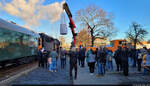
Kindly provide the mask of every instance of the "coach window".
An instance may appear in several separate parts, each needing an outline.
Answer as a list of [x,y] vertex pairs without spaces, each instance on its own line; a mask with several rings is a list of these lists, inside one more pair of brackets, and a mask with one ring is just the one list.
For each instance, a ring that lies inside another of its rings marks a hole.
[[24,34],[23,37],[23,42],[24,46],[27,46],[28,44],[28,38],[29,40],[28,35]]
[[119,41],[119,45],[123,44],[122,43],[122,41]]
[[0,37],[1,47],[4,48],[8,46],[9,46],[10,40],[11,40],[10,35],[11,35],[10,31],[2,28],[0,28],[1,37],[0,35]]
[[114,43],[112,42],[110,42],[111,47],[115,46],[114,45]]

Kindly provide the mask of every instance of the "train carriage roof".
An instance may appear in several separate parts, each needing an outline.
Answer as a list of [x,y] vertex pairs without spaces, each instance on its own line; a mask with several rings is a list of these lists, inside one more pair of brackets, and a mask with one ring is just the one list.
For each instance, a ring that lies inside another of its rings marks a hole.
[[19,32],[30,35],[37,37],[40,37],[39,34],[32,31],[28,29],[15,24],[13,24],[2,19],[0,19],[0,27],[10,30],[16,31]]
[[60,41],[58,39],[54,39],[54,38],[50,36],[45,34],[46,33],[39,33],[42,38],[46,38],[44,39],[48,42],[52,42],[53,40],[55,44],[60,45]]
[[46,33],[40,33],[38,34],[48,42],[54,41],[54,38],[45,34]]
[[60,41],[58,39],[54,39],[54,42],[58,45],[60,45]]

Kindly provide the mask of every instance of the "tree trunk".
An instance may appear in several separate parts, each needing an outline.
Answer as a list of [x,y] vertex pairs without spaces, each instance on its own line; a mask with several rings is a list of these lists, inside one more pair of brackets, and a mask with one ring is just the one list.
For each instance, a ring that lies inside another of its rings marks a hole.
[[93,33],[93,29],[91,29],[91,40],[92,38],[91,43],[92,44],[91,47],[95,46],[94,45],[94,38]]
[[136,49],[136,45],[137,41],[135,38],[134,43],[134,49]]
[[94,37],[92,37],[92,46],[91,47],[95,46],[94,45]]
[[134,50],[133,54],[134,52],[133,58],[134,60],[133,67],[136,67],[136,49],[137,39],[135,39],[134,42]]

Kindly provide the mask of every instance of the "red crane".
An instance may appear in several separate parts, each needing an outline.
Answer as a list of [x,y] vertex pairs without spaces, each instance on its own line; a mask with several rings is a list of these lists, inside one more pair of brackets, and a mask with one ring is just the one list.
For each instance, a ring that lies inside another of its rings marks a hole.
[[73,43],[75,47],[76,39],[75,38],[76,34],[74,28],[76,27],[72,18],[72,15],[66,2],[65,4],[64,2],[63,7],[63,8],[66,12],[69,18],[70,22],[69,21],[69,26],[71,29],[73,37]]

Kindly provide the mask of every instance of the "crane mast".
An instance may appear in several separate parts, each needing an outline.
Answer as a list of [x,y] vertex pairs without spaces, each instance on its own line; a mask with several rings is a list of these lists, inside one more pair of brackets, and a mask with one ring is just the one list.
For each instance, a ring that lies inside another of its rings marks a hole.
[[74,31],[75,27],[76,27],[72,18],[72,15],[66,2],[65,4],[64,2],[63,7],[64,11],[65,10],[69,18],[70,22],[69,21],[69,26],[71,29],[73,37],[73,43],[75,47],[76,40],[75,36],[76,37],[75,29]]

